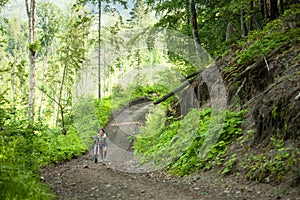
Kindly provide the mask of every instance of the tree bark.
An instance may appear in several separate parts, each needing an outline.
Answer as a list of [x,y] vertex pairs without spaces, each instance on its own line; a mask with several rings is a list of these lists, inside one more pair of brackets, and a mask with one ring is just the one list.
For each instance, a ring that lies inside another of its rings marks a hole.
[[190,22],[190,11],[189,0],[187,0],[186,3],[185,7],[186,5],[187,19],[187,26],[189,26]]
[[250,13],[249,24],[248,31],[252,31],[253,29],[253,19],[255,11],[254,10],[254,1],[252,1],[254,0],[250,1]]
[[270,20],[272,20],[276,19],[279,15],[277,0],[270,0]]
[[284,12],[284,5],[283,0],[280,0],[280,14],[283,14]]
[[57,103],[59,107],[60,111],[61,118],[62,122],[61,121],[62,125],[62,134],[65,135],[66,135],[67,132],[66,131],[64,117],[64,106],[62,104],[62,97],[63,99],[62,95],[63,95],[64,84],[67,74],[67,64],[65,64],[63,72],[63,75],[60,88],[58,103]]
[[28,118],[33,121],[35,112],[34,113],[35,101],[35,84],[36,68],[35,64],[36,56],[36,49],[34,49],[32,45],[35,41],[35,25],[36,5],[36,0],[30,0],[25,0],[26,9],[28,18],[29,30],[29,58],[30,68],[29,85],[29,89],[28,108]]
[[265,15],[265,0],[260,0],[260,9],[262,17],[266,16]]
[[101,99],[101,45],[100,47],[101,43],[101,0],[98,0],[98,99]]
[[269,12],[270,4],[270,0],[264,0],[264,16],[267,21],[270,17]]
[[226,35],[226,41],[229,41],[230,40],[232,36],[233,28],[232,24],[229,22],[227,26]]
[[180,86],[167,94],[161,98],[153,102],[154,105],[158,104],[164,101],[175,94],[182,90],[191,84],[197,77],[194,78],[190,80],[188,80]]
[[191,19],[190,17],[192,28],[192,32],[197,53],[198,56],[201,60],[201,46],[199,37],[198,33],[197,20],[197,15],[196,11],[195,4],[194,0],[190,0],[190,7]]
[[244,16],[245,14],[243,10],[241,10],[240,19],[241,26],[242,36],[243,37],[247,36],[247,29],[245,21],[245,17]]

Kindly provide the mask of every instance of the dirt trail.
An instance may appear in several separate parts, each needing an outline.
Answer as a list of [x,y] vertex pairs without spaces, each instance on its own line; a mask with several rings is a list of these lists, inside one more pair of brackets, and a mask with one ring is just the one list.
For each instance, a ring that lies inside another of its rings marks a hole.
[[138,166],[130,146],[131,140],[127,137],[139,131],[145,120],[145,114],[152,105],[148,102],[141,102],[134,105],[127,106],[120,111],[114,112],[111,120],[106,127],[110,139],[109,144],[108,161],[104,163],[93,163],[91,151],[85,155],[76,159],[58,164],[53,167],[48,167],[43,170],[41,175],[57,195],[59,199],[82,199],[86,200],[93,199],[103,199],[107,200],[118,199],[132,200],[133,199],[144,200],[154,199],[161,200],[176,199],[180,200],[193,199],[288,199],[300,199],[287,191],[286,190],[285,195],[281,194],[282,190],[279,186],[272,186],[265,184],[246,184],[229,177],[224,178],[211,171],[204,174],[197,174],[184,178],[166,176],[163,172],[155,171],[148,166]]

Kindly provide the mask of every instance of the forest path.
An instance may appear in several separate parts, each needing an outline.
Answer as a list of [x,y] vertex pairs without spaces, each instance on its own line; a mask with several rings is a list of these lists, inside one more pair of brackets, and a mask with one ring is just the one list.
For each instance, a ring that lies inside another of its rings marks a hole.
[[274,199],[279,198],[279,188],[258,184],[244,185],[229,177],[225,178],[218,175],[212,172],[208,172],[204,174],[198,174],[184,178],[168,176],[159,171],[154,171],[148,166],[137,166],[137,160],[133,157],[133,153],[130,147],[130,139],[127,137],[139,131],[145,120],[145,115],[152,104],[148,102],[140,102],[128,106],[119,111],[114,112],[110,121],[105,128],[108,134],[109,142],[108,161],[105,163],[94,163],[92,157],[92,152],[90,151],[85,155],[73,160],[64,162],[52,167],[43,168],[42,175],[45,181],[57,195],[59,199],[82,199],[86,200],[99,199],[111,200],[115,199],[134,200],[148,200],[153,199],[162,200],[175,199],[179,200],[196,199]]

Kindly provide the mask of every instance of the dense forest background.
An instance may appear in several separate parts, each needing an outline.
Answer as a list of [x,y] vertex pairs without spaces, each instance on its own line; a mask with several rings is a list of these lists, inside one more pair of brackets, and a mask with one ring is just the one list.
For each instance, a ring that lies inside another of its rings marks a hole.
[[[38,174],[40,167],[83,155],[91,145],[90,136],[95,134],[97,129],[106,125],[113,110],[137,98],[146,96],[155,101],[182,85],[181,80],[191,74],[199,72],[224,57],[230,57],[234,52],[236,56],[231,68],[226,68],[227,72],[233,70],[232,75],[236,66],[251,63],[259,55],[265,60],[272,51],[283,46],[288,41],[299,42],[299,0],[221,0],[217,1],[201,0],[170,0],[166,1],[144,0],[136,0],[129,2],[120,0],[110,1],[79,0],[71,2],[64,7],[58,6],[55,2],[30,0],[20,1],[25,11],[24,15],[7,14],[6,10],[11,3],[9,0],[0,1],[1,16],[0,21],[0,85],[0,158],[1,162],[0,187],[0,199],[50,199],[54,196],[41,182]],[[227,126],[222,136],[222,142],[214,151],[221,152],[235,138],[243,132],[240,127],[245,110],[241,109],[237,112],[227,111],[225,115]],[[191,173],[194,169],[205,167],[205,162],[199,162],[190,149],[193,160],[187,155],[177,162],[168,164],[168,169],[179,175]],[[163,110],[168,110],[169,114],[168,124],[173,124],[173,127],[156,130],[170,134],[161,139],[166,141],[175,134],[171,130],[178,126],[179,122],[173,106],[178,98],[174,96],[162,103]],[[145,160],[149,159],[152,153],[158,151],[158,146],[149,151],[144,150],[145,141],[139,139],[135,147],[139,153],[145,153]],[[148,127],[144,132],[149,132],[164,115],[156,110],[152,124],[149,116]],[[205,110],[200,113],[201,118],[211,121],[213,110]],[[235,160],[233,156],[224,169],[224,174],[230,171]],[[287,159],[291,154],[296,160],[300,150],[295,148],[295,152],[281,157]],[[192,149],[201,149],[202,140],[192,144]],[[188,113],[185,124],[189,124],[195,111]],[[237,104],[242,105],[246,100],[242,99]],[[211,158],[215,158],[216,154],[210,153]],[[298,165],[291,160],[291,166]],[[285,27],[287,32],[281,32]]]

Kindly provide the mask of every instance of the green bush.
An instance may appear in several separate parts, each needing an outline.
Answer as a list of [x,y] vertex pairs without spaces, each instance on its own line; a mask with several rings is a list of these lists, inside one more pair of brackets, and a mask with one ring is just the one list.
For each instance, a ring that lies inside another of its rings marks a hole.
[[[190,173],[197,169],[204,167],[211,160],[224,153],[226,146],[232,142],[237,137],[242,134],[242,129],[239,127],[243,120],[243,115],[246,111],[234,112],[226,111],[224,114],[220,113],[216,113],[210,109],[207,108],[200,111],[196,109],[191,110],[182,120],[173,119],[173,121],[167,127],[164,123],[162,112],[151,112],[148,116],[145,131],[135,137],[135,144],[134,146],[136,154],[142,156],[142,161],[145,162],[153,161],[158,164],[161,165],[173,173],[182,176]],[[151,127],[147,127],[150,123]]]
[[111,102],[112,102],[110,98],[102,98],[101,100],[97,99],[96,101],[95,99],[95,112],[99,122],[99,128],[103,128],[107,123],[109,119],[111,112],[112,107]]
[[284,26],[284,21],[295,15],[300,13],[299,5],[291,6],[291,9],[285,11],[284,15],[279,18],[268,23],[264,29],[260,31],[257,30],[252,32],[247,38],[247,42],[249,47],[243,51],[238,55],[238,61],[237,59],[238,64],[244,64],[252,60],[253,60],[259,56],[266,56],[275,49],[279,48],[288,42],[299,43],[300,37],[299,38],[300,32],[300,28],[290,29],[286,29],[285,24]]
[[86,148],[79,136],[77,130],[71,126],[68,127],[67,135],[61,135],[61,131],[60,128],[53,128],[51,129],[40,122],[33,123],[27,120],[27,117],[22,110],[20,111],[14,108],[10,108],[5,101],[0,101],[0,124],[0,147],[0,199],[8,200],[13,199],[53,199],[54,195],[47,186],[40,182],[39,172],[40,167],[54,163],[59,161],[73,158],[83,154],[86,150]]

